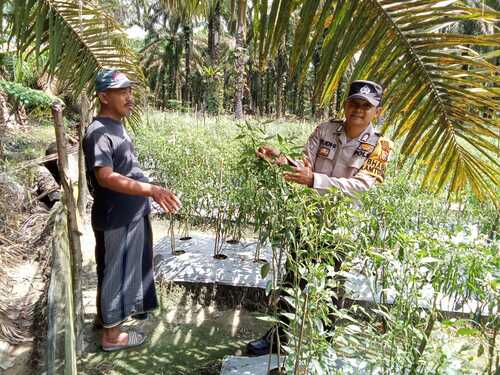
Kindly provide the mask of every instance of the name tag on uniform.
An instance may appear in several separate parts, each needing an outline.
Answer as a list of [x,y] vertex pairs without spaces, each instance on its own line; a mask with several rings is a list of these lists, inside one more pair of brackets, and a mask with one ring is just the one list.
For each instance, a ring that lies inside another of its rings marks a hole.
[[319,156],[324,157],[328,157],[330,151],[331,150],[325,147],[323,147],[319,149],[318,154]]
[[320,139],[320,146],[318,152],[318,156],[323,157],[329,157],[331,150],[333,150],[336,148],[336,144],[329,141],[323,140],[325,139]]

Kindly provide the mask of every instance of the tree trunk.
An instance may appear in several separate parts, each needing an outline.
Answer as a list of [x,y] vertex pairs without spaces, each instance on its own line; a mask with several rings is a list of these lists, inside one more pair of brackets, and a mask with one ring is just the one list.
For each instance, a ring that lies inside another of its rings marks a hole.
[[283,102],[283,98],[285,79],[285,53],[282,45],[278,53],[276,71],[276,118],[280,118],[284,113]]
[[244,27],[246,8],[246,1],[239,1],[238,17],[236,33],[235,70],[236,75],[234,104],[235,118],[240,120],[243,116],[243,93],[245,81],[245,55],[243,43],[244,43]]
[[221,25],[220,22],[221,8],[220,1],[217,1],[215,5],[213,13],[210,16],[208,22],[208,45],[210,60],[213,65],[218,65],[219,61],[219,54],[220,32]]
[[273,70],[271,66],[269,66],[267,70],[266,79],[266,90],[265,113],[269,115],[272,111],[271,107],[272,93],[272,88]]
[[184,37],[185,65],[185,81],[183,93],[183,102],[186,107],[190,104],[191,96],[191,53],[192,31],[192,24],[188,23],[183,26]]
[[24,128],[26,128],[28,124],[27,123],[27,115],[25,106],[23,104],[19,103],[17,106],[15,113],[15,118],[17,123],[19,127]]
[[299,91],[298,96],[297,113],[299,117],[303,118],[304,116],[305,107],[304,102],[304,89],[302,86]]
[[[169,90],[168,97],[170,99],[179,100],[177,85],[178,79],[178,71],[177,66],[178,68],[180,58],[179,57],[178,50],[179,49],[175,48],[175,54],[174,59],[175,60],[170,63],[170,74],[169,85],[168,92]],[[175,45],[177,46],[178,44],[176,41]]]
[[215,6],[212,14],[210,14],[208,22],[208,49],[210,60],[210,65],[212,69],[211,76],[207,77],[206,96],[206,103],[208,112],[214,115],[219,114],[223,109],[224,94],[223,93],[223,77],[221,77],[219,70],[219,49],[221,29],[221,4],[220,0],[215,3]]
[[[314,86],[319,87],[318,79],[318,75],[321,62],[321,49],[325,38],[327,33],[326,28],[322,35],[317,42],[312,58],[314,79]],[[321,93],[315,89],[313,89],[313,94],[311,97],[311,115],[315,117],[316,119],[320,119],[324,117],[326,108],[322,107],[320,101],[321,97]]]
[[265,85],[264,87],[265,81],[265,73],[260,70],[257,70],[256,75],[257,73],[257,80],[258,92],[257,101],[259,110],[259,114],[260,116],[264,116],[266,110],[265,105]]
[[69,179],[68,157],[66,147],[66,136],[63,122],[62,109],[62,105],[58,102],[54,102],[52,106],[52,111],[56,136],[60,178],[64,193],[64,203],[66,207],[67,220],[68,224],[68,237],[70,248],[70,255],[72,290],[72,297],[74,309],[71,313],[75,320],[75,325],[76,353],[79,354],[83,351],[83,336],[82,332],[83,326],[83,311],[81,282],[82,258],[80,238],[81,233],[78,228],[77,211],[72,185]]

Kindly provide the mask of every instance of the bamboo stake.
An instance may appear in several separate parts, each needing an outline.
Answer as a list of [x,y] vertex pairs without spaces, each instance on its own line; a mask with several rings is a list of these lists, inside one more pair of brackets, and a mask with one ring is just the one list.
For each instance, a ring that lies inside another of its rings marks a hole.
[[176,247],[175,230],[174,228],[175,220],[174,216],[171,212],[169,215],[169,233],[170,237],[171,253],[172,255],[176,255]]
[[63,104],[57,101],[52,104],[52,112],[54,123],[58,156],[58,162],[60,178],[64,193],[63,200],[66,210],[68,225],[68,236],[70,252],[69,258],[71,269],[72,287],[72,295],[74,307],[75,330],[76,344],[76,353],[79,354],[83,351],[83,338],[82,334],[83,322],[83,311],[81,285],[81,279],[82,259],[80,237],[81,233],[78,228],[77,209],[71,183],[68,176],[68,160],[66,146],[66,138],[62,114],[63,108]]

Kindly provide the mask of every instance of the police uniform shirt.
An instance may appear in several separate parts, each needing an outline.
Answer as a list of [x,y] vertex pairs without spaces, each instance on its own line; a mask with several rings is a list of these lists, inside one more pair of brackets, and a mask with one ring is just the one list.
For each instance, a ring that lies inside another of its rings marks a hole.
[[377,181],[382,182],[384,178],[384,174],[393,145],[391,141],[377,134],[371,124],[356,138],[349,140],[345,132],[345,124],[341,121],[331,121],[319,125],[308,139],[304,149],[305,154],[312,164],[314,175],[314,182],[313,187],[320,193],[324,193],[334,186],[353,198],[356,194],[368,191]]

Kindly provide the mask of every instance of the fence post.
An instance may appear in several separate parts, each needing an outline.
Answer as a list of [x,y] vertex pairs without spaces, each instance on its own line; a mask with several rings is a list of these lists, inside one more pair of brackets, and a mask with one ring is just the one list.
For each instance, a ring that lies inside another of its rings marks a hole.
[[58,156],[58,162],[60,178],[64,193],[63,196],[63,201],[66,208],[68,237],[69,242],[71,274],[72,286],[73,312],[74,321],[76,353],[80,354],[83,349],[83,338],[82,334],[83,322],[83,311],[81,285],[81,279],[82,259],[80,239],[81,233],[78,228],[77,209],[72,186],[68,176],[68,160],[66,146],[66,137],[62,113],[63,109],[63,104],[56,100],[52,105],[52,112],[54,123]]

